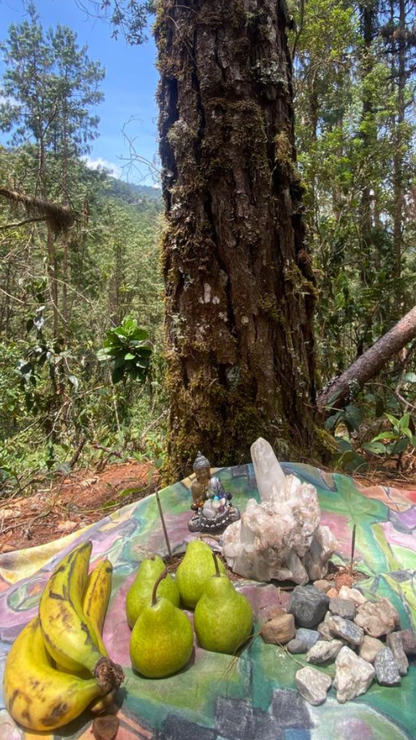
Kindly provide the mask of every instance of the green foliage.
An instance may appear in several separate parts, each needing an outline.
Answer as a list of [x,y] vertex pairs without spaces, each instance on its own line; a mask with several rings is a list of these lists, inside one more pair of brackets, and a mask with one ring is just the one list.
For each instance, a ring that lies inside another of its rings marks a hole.
[[[103,97],[99,88],[104,72],[100,64],[90,59],[86,48],[79,46],[73,30],[62,26],[45,31],[32,4],[25,22],[11,27],[2,47],[6,69],[1,82],[0,127],[11,135],[9,148],[0,147],[0,181],[11,189],[58,203],[69,204],[77,219],[69,232],[51,240],[44,223],[26,223],[29,214],[22,205],[5,202],[0,212],[0,472],[3,488],[26,487],[35,479],[59,471],[66,473],[77,450],[86,439],[80,463],[88,466],[107,456],[92,445],[118,450],[122,456],[162,457],[165,432],[162,343],[162,279],[159,266],[158,243],[162,211],[160,190],[122,183],[104,172],[90,171],[81,158],[99,131],[94,109]],[[97,359],[101,347],[113,366],[113,381],[106,364]],[[131,320],[122,320],[126,315],[140,316],[142,330]]]
[[400,419],[386,412],[385,416],[391,424],[391,430],[384,431],[377,435],[368,443],[362,444],[362,449],[373,454],[379,455],[380,454],[389,456],[400,455],[406,451],[414,452],[416,447],[416,435],[414,434],[415,426],[411,415],[408,411]]
[[129,377],[144,382],[148,373],[150,360],[153,350],[148,341],[148,332],[137,325],[137,321],[130,317],[125,317],[120,326],[109,330],[104,344],[104,348],[97,353],[97,357],[101,361],[111,360],[113,364],[112,373],[112,383],[117,383]]
[[51,29],[45,34],[34,5],[30,3],[28,7],[29,20],[17,25],[11,24],[7,38],[0,46],[3,52],[6,69],[0,91],[5,100],[0,105],[0,130],[13,132],[12,144],[17,145],[32,140],[39,148],[39,166],[45,187],[46,165],[44,157],[47,150],[56,151],[63,146],[63,159],[72,156],[77,156],[89,150],[88,141],[95,137],[99,119],[88,110],[103,100],[103,95],[98,86],[104,77],[104,71],[100,64],[89,60],[86,47],[79,48],[76,35],[70,28],[58,25],[55,30]]
[[[121,32],[129,44],[135,45],[143,43],[146,39],[146,29],[149,19],[149,15],[153,13],[156,4],[156,0],[103,0],[100,4],[100,10],[113,26],[113,35],[116,39]],[[89,3],[96,13],[93,0],[87,0],[87,8]]]
[[[299,164],[305,185],[306,223],[321,295],[317,305],[317,324],[320,328],[318,346],[321,362],[322,386],[334,375],[342,372],[368,347],[390,328],[391,324],[413,306],[413,286],[416,273],[416,254],[414,248],[414,219],[408,208],[398,207],[399,198],[413,202],[413,185],[415,177],[415,121],[411,104],[415,84],[412,60],[414,45],[411,26],[415,16],[414,8],[409,9],[406,29],[398,29],[396,19],[389,31],[386,25],[389,11],[379,4],[371,5],[371,38],[366,38],[363,22],[364,8],[339,0],[313,0],[307,3],[295,3],[292,9],[298,25],[297,33],[293,32],[293,40],[296,46],[295,68],[295,97]],[[394,39],[399,36],[407,39],[405,70],[402,75],[405,87],[402,101],[399,74],[398,46]]]

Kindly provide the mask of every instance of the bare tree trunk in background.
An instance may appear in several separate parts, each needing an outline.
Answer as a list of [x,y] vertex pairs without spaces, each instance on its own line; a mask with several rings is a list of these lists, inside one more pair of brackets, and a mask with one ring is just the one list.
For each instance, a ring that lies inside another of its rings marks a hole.
[[[371,201],[371,181],[366,167],[364,167],[361,189],[360,217],[361,221],[360,234],[361,247],[362,251],[360,277],[365,288],[371,283],[373,270],[373,225]],[[364,43],[362,53],[362,73],[363,83],[373,70],[372,44],[374,33],[375,11],[375,3],[364,3],[360,8],[363,39]],[[362,125],[360,135],[362,141],[363,163],[368,162],[371,156],[368,152],[371,148],[372,135],[368,128],[369,119],[373,116],[373,105],[372,96],[367,84],[363,84],[362,116]],[[371,325],[362,334],[357,350],[358,357],[362,354]]]
[[396,131],[393,180],[394,188],[394,201],[395,205],[393,233],[394,249],[394,273],[396,288],[396,316],[400,314],[403,301],[403,291],[401,279],[402,271],[403,237],[404,201],[403,168],[404,168],[402,146],[403,131],[402,131],[405,115],[406,56],[406,33],[405,0],[399,0],[399,32],[397,41],[398,47],[398,56],[397,68],[394,54],[393,69],[396,79],[397,91],[397,108]]
[[58,334],[59,324],[58,301],[58,289],[56,277],[56,257],[54,245],[54,235],[51,227],[48,222],[47,227],[47,268],[50,281],[50,287],[53,315],[53,336],[55,340]]
[[166,291],[167,373],[170,408],[166,480],[176,480],[189,472],[198,448],[206,454],[213,465],[235,464],[250,461],[249,446],[260,435],[268,439],[282,457],[301,460],[312,455],[315,442],[313,415],[315,368],[312,316],[315,289],[310,260],[304,246],[304,233],[301,218],[301,186],[295,169],[291,69],[286,37],[286,7],[281,0],[219,0],[215,3],[210,0],[166,0],[160,4],[155,30],[159,56],[160,145],[167,224],[163,247],[163,262]]

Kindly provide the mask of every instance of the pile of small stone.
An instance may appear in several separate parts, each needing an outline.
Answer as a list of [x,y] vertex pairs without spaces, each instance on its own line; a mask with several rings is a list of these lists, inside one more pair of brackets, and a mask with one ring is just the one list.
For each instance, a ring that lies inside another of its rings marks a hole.
[[302,696],[313,705],[322,704],[326,699],[328,690],[334,685],[338,702],[344,703],[367,691],[374,679],[382,686],[398,686],[408,670],[408,655],[416,655],[416,635],[410,630],[400,630],[399,614],[388,598],[383,598],[373,601],[367,600],[359,590],[344,586],[331,598],[331,583],[321,580],[313,585],[295,587],[286,612],[281,610],[262,626],[261,634],[265,642],[276,644],[285,644],[289,652],[296,654],[306,653],[306,662],[316,665],[326,665],[335,660],[335,679],[307,665],[296,673],[296,685]]

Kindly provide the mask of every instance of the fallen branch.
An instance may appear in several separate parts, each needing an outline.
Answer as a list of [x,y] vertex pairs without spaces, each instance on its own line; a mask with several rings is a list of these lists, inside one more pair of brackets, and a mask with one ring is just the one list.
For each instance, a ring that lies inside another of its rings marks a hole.
[[348,401],[352,391],[361,390],[365,383],[378,374],[385,364],[395,355],[410,341],[416,337],[416,306],[360,357],[340,376],[322,390],[317,399],[318,410],[327,414],[334,410],[342,408]]

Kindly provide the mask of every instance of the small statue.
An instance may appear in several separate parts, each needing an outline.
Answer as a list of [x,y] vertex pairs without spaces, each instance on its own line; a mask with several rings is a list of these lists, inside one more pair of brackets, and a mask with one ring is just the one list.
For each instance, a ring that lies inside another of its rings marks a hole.
[[232,522],[237,521],[240,517],[239,509],[231,505],[232,494],[226,493],[219,478],[211,477],[209,460],[199,452],[192,467],[195,473],[195,480],[191,488],[193,501],[191,507],[195,513],[189,521],[188,527],[191,532],[204,531],[221,531]]

